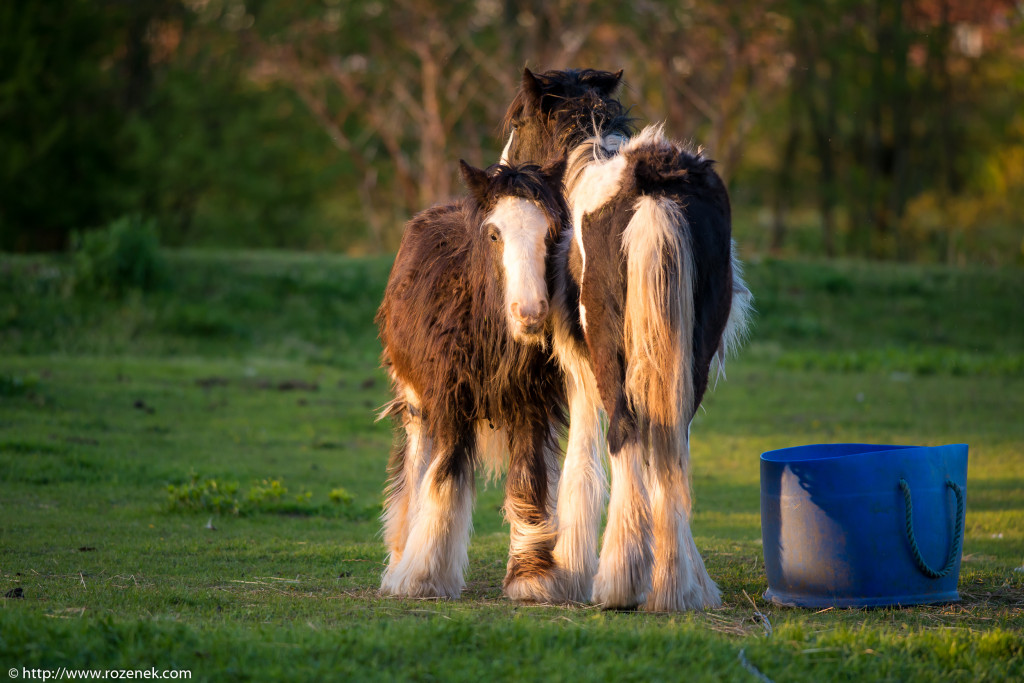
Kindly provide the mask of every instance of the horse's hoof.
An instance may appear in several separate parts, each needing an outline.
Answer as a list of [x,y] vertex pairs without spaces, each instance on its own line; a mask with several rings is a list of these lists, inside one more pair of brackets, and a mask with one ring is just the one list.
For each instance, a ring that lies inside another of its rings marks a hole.
[[455,599],[460,597],[463,586],[461,582],[454,579],[443,581],[436,577],[411,575],[410,573],[401,571],[399,567],[394,570],[388,570],[383,577],[380,590],[382,594],[398,597],[420,598]]
[[554,604],[567,601],[560,578],[555,571],[546,573],[518,576],[510,580],[506,579],[503,593],[508,599],[525,603]]
[[625,581],[620,580],[616,581],[608,580],[599,572],[594,581],[592,603],[605,609],[614,610],[630,610],[635,609],[645,601],[646,591],[641,587],[634,586]]
[[585,604],[591,602],[592,594],[592,581],[581,576],[568,576],[562,580],[562,589],[563,601],[572,603]]
[[705,583],[692,587],[687,591],[661,592],[656,588],[652,590],[647,600],[641,607],[642,611],[657,612],[677,612],[697,610],[713,609],[722,606],[720,590],[708,577]]

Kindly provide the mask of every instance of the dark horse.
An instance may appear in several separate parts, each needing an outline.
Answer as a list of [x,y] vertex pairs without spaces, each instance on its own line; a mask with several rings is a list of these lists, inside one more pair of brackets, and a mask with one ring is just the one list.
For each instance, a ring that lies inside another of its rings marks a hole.
[[[666,139],[658,125],[634,135],[632,121],[615,96],[622,74],[590,70],[550,71],[536,76],[526,69],[520,89],[505,116],[510,135],[502,157],[505,162],[537,161],[569,154],[565,186],[574,224],[560,240],[553,266],[558,277],[552,296],[554,351],[564,371],[570,411],[569,443],[558,493],[558,537],[553,557],[564,573],[566,598],[617,607],[637,606],[658,612],[720,605],[720,591],[708,575],[690,532],[689,426],[705,392],[715,364],[721,372],[727,351],[743,337],[750,300],[731,241],[730,205],[725,186],[702,153]],[[612,483],[607,525],[598,562],[597,533],[604,493],[599,413],[607,414]]]
[[383,515],[385,540],[391,554],[380,586],[385,593],[402,596],[458,598],[463,588],[474,495],[474,468],[479,462],[495,471],[509,454],[504,513],[511,527],[510,555],[503,590],[512,599],[548,602],[559,600],[561,583],[552,555],[555,536],[552,494],[557,481],[557,432],[564,424],[564,384],[547,346],[551,271],[547,256],[570,221],[562,186],[565,159],[547,165],[497,166],[486,172],[461,164],[470,197],[424,211],[408,223],[376,318],[384,348],[382,362],[392,376],[394,399],[382,413],[396,417],[403,427],[389,465],[389,481]]

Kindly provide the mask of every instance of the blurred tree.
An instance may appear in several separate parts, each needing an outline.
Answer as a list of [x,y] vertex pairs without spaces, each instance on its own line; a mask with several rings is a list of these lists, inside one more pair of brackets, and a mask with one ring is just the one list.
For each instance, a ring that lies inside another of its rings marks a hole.
[[[965,254],[999,263],[1020,252],[1021,183],[1016,162],[1024,152],[1024,13],[1013,0],[768,0],[640,0],[636,2],[513,0],[48,0],[14,0],[0,5],[0,249],[61,248],[70,230],[99,226],[129,212],[157,218],[163,240],[172,244],[385,250],[395,247],[404,218],[457,192],[455,162],[461,157],[479,165],[495,161],[503,144],[498,126],[525,63],[537,70],[584,66],[626,71],[624,97],[641,123],[665,120],[668,133],[703,145],[729,181],[738,210],[737,230],[765,249],[816,249],[828,255],[960,260]],[[759,233],[750,208],[767,207]]]
[[456,3],[404,0],[386,5],[376,2],[298,4],[291,15],[265,32],[257,30],[248,37],[258,62],[252,75],[263,82],[284,84],[296,93],[340,152],[352,161],[364,218],[370,227],[374,248],[396,244],[394,229],[407,215],[453,195],[453,156],[467,156],[480,164],[486,119],[496,120],[498,103],[485,107],[494,88],[481,67],[488,58],[484,50],[498,39],[494,32],[502,9],[498,2]]
[[252,18],[227,7],[196,3],[180,15],[152,22],[149,29],[154,87],[144,106],[125,122],[124,135],[130,142],[130,153],[124,161],[134,170],[133,203],[146,213],[160,217],[164,240],[171,244],[239,246],[270,246],[300,248],[316,245],[344,248],[352,244],[352,230],[328,229],[329,197],[346,165],[332,149],[325,147],[314,124],[288,91],[260,84],[249,77],[243,30]]
[[724,0],[716,3],[676,2],[647,2],[636,5],[619,5],[616,21],[629,29],[624,35],[631,49],[628,65],[633,78],[646,84],[643,94],[643,105],[654,119],[666,121],[668,131],[676,137],[698,140],[720,164],[720,172],[728,179],[740,164],[750,130],[763,111],[762,105],[768,104],[785,85],[787,70],[778,63],[780,49],[785,45],[786,20],[774,11],[773,4],[751,0]]
[[103,6],[84,0],[56,0],[46,3],[19,0],[0,4],[0,231],[0,248],[60,248],[70,227],[102,221],[110,215],[110,206],[119,204],[116,190],[121,178],[117,165],[118,141],[112,137],[120,111],[121,91],[110,71],[103,68],[103,60],[112,56],[124,18],[105,12]]
[[[805,122],[818,168],[817,192],[825,254],[833,255],[840,251],[874,257],[911,257],[918,248],[913,234],[904,234],[906,207],[911,198],[928,188],[941,188],[940,196],[951,197],[964,190],[964,178],[971,173],[978,148],[970,143],[968,131],[974,126],[989,127],[996,111],[978,89],[984,84],[974,67],[980,55],[980,36],[1007,27],[1006,2],[974,3],[961,0],[830,0],[810,5],[790,0],[784,11],[794,21],[789,44],[796,59],[791,81],[791,116]],[[838,208],[848,217],[845,244],[838,244]],[[796,130],[791,129],[780,157],[789,160]],[[775,245],[779,245],[785,228],[777,224]],[[972,44],[955,36],[974,36]],[[1022,93],[1018,90],[1015,99],[1020,104]]]

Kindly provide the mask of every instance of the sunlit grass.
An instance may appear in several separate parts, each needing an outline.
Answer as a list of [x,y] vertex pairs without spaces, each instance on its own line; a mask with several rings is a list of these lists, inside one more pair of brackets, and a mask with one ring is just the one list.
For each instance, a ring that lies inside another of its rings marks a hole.
[[[589,606],[537,607],[511,604],[500,596],[509,533],[500,516],[501,485],[479,486],[465,598],[452,602],[384,599],[375,593],[385,556],[377,522],[391,427],[374,421],[375,409],[388,399],[371,321],[387,263],[286,255],[176,255],[176,284],[168,291],[118,301],[92,300],[79,304],[59,286],[32,284],[46,274],[39,262],[1,262],[0,340],[0,595],[21,587],[23,598],[0,599],[0,661],[10,667],[189,668],[197,679],[260,680],[396,679],[751,680],[738,654],[775,680],[866,679],[1004,680],[1024,673],[1024,540],[1024,377],[969,367],[963,372],[892,367],[835,368],[819,360],[798,366],[781,361],[787,352],[814,358],[897,347],[925,323],[944,334],[920,339],[921,348],[998,360],[1024,347],[1024,322],[1002,319],[1021,274],[774,263],[750,267],[751,287],[766,300],[751,346],[707,400],[693,427],[694,534],[726,603],[719,611],[681,615],[604,612]],[[758,455],[772,448],[829,441],[923,444],[971,444],[960,604],[903,609],[807,611],[766,606],[759,519]],[[170,331],[154,322],[168,311],[208,305],[248,331],[240,337],[191,326]],[[179,505],[172,492],[210,483],[236,484],[239,503],[262,491],[237,513],[208,504]],[[919,314],[905,303],[916,271],[933,301]],[[781,319],[830,321],[813,335],[777,322]],[[879,319],[877,335],[848,321]],[[949,310],[950,321],[928,322],[933,310]],[[352,496],[344,506],[331,500],[337,488]],[[994,328],[967,327],[991,317]],[[274,499],[272,480],[288,491]],[[974,292],[975,310],[960,310]],[[955,289],[926,283],[957,281]]]

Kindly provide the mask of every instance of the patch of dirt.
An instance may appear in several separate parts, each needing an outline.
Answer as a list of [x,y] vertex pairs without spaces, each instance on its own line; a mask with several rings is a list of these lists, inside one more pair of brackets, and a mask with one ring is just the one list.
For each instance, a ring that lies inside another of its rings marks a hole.
[[205,389],[220,386],[227,386],[229,382],[228,378],[214,376],[212,377],[200,378],[196,380],[195,384]]
[[145,412],[148,414],[152,414],[156,412],[154,407],[148,405],[143,399],[138,399],[133,402],[133,407],[137,409]]
[[314,382],[307,382],[303,380],[294,379],[290,379],[279,382],[275,388],[279,391],[319,391],[319,385]]
[[266,390],[273,390],[285,392],[288,391],[308,391],[312,392],[319,391],[319,385],[314,382],[310,382],[299,379],[287,379],[275,383],[269,380],[261,380],[255,383],[256,388]]

